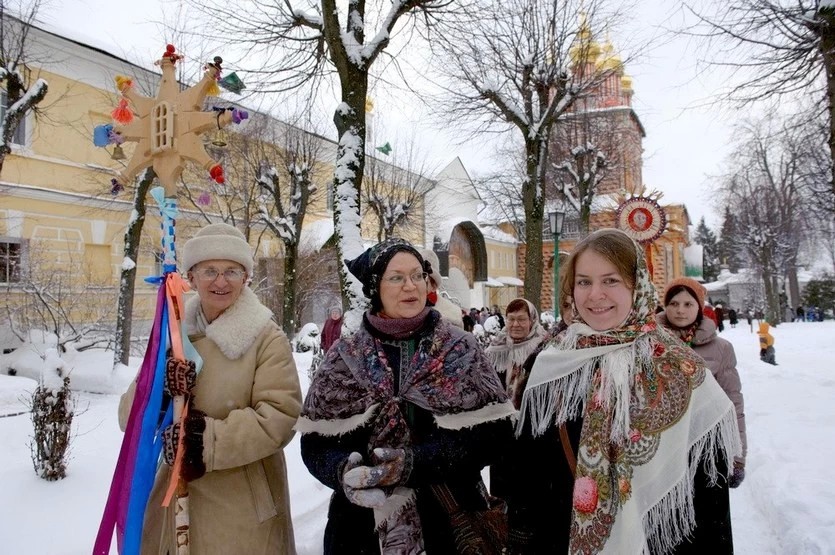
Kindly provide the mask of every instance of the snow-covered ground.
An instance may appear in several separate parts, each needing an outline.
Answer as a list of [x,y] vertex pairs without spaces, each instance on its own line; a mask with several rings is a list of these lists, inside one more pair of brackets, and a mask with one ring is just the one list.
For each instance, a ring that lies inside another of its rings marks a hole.
[[[835,365],[835,322],[784,324],[773,330],[779,367],[759,362],[757,337],[743,324],[721,334],[735,345],[746,403],[749,449],[746,480],[732,495],[735,547],[737,554],[835,554],[835,483],[829,475],[835,456]],[[119,395],[80,393],[67,479],[50,484],[34,475],[28,449],[31,426],[28,414],[14,414],[27,410],[18,397],[36,383],[29,378],[0,376],[0,552],[9,554],[75,555],[90,554],[122,437],[115,420]],[[287,448],[293,517],[299,555],[320,554],[329,491],[309,475],[300,458],[297,438]],[[109,375],[111,353],[76,353],[69,364],[76,383],[96,385]],[[310,353],[297,355],[300,379],[306,391]],[[140,361],[136,360],[113,380],[117,384],[129,383]]]

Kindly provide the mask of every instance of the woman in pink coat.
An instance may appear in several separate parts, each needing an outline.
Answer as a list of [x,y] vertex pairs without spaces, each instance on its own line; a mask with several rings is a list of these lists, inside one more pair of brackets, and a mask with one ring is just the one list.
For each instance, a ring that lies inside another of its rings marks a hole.
[[744,401],[741,389],[741,382],[736,366],[735,350],[730,342],[718,336],[717,327],[712,319],[705,317],[702,310],[706,289],[694,279],[682,277],[670,282],[664,292],[664,303],[665,311],[657,315],[658,322],[675,333],[699,355],[704,359],[719,384],[734,404],[736,412],[744,456],[735,458],[733,474],[729,483],[731,488],[737,487],[744,478],[745,456],[747,452],[747,445],[744,410]]

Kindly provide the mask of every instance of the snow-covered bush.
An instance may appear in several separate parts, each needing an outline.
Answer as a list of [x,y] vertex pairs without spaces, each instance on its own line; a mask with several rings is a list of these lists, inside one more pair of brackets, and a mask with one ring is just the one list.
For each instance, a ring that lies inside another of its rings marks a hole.
[[312,351],[317,352],[320,348],[320,332],[318,326],[313,323],[307,323],[302,328],[297,335],[294,342],[296,352],[305,352]]
[[494,315],[487,318],[483,325],[484,330],[486,334],[493,335],[497,334],[501,329],[498,317]]
[[75,406],[70,386],[70,380],[68,376],[62,380],[42,379],[31,397],[30,413],[34,431],[30,445],[30,450],[35,472],[40,477],[48,481],[63,479],[66,475],[67,457],[70,444],[70,435]]
[[5,355],[0,355],[0,373],[12,376],[20,376],[38,380],[44,377],[48,379],[53,378],[59,378],[64,375],[65,363],[59,355],[57,347],[57,341],[50,341],[49,335],[45,336],[29,337],[30,341],[24,343],[14,351]]

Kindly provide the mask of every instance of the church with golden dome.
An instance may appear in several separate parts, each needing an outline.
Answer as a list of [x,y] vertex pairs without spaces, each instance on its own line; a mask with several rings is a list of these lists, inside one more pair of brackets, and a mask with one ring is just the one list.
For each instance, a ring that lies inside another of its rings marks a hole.
[[[608,38],[601,43],[596,40],[589,25],[583,20],[570,53],[572,74],[589,84],[559,121],[554,130],[549,147],[550,166],[546,179],[546,199],[564,199],[546,209],[563,210],[566,215],[558,247],[561,261],[568,255],[579,240],[588,233],[606,227],[618,227],[617,209],[620,204],[635,197],[649,198],[649,202],[657,202],[666,217],[666,226],[660,235],[645,247],[654,282],[660,292],[669,281],[685,274],[684,250],[689,244],[689,217],[685,205],[664,203],[660,192],[655,187],[663,188],[663,184],[645,185],[642,174],[643,140],[647,133],[633,105],[633,80],[626,72],[626,65]],[[543,231],[543,249],[544,271],[548,276],[553,272],[554,244],[546,218],[546,227]],[[542,311],[553,310],[553,281],[543,278],[541,305]],[[524,273],[525,245],[520,244],[517,266]],[[589,192],[593,188],[594,202],[582,203],[580,199]],[[587,179],[581,184],[576,176],[582,176]]]

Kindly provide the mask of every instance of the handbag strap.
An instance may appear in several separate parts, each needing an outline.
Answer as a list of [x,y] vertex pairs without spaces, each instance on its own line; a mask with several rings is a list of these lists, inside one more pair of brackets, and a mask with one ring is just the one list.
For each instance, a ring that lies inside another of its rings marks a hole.
[[444,482],[439,484],[433,484],[430,486],[435,496],[441,504],[445,511],[449,514],[453,514],[459,510],[459,507],[449,487]]
[[572,476],[576,478],[576,465],[577,463],[575,454],[571,445],[567,429],[566,424],[562,423],[559,427],[560,442],[562,445],[565,455],[567,463],[571,472]]

